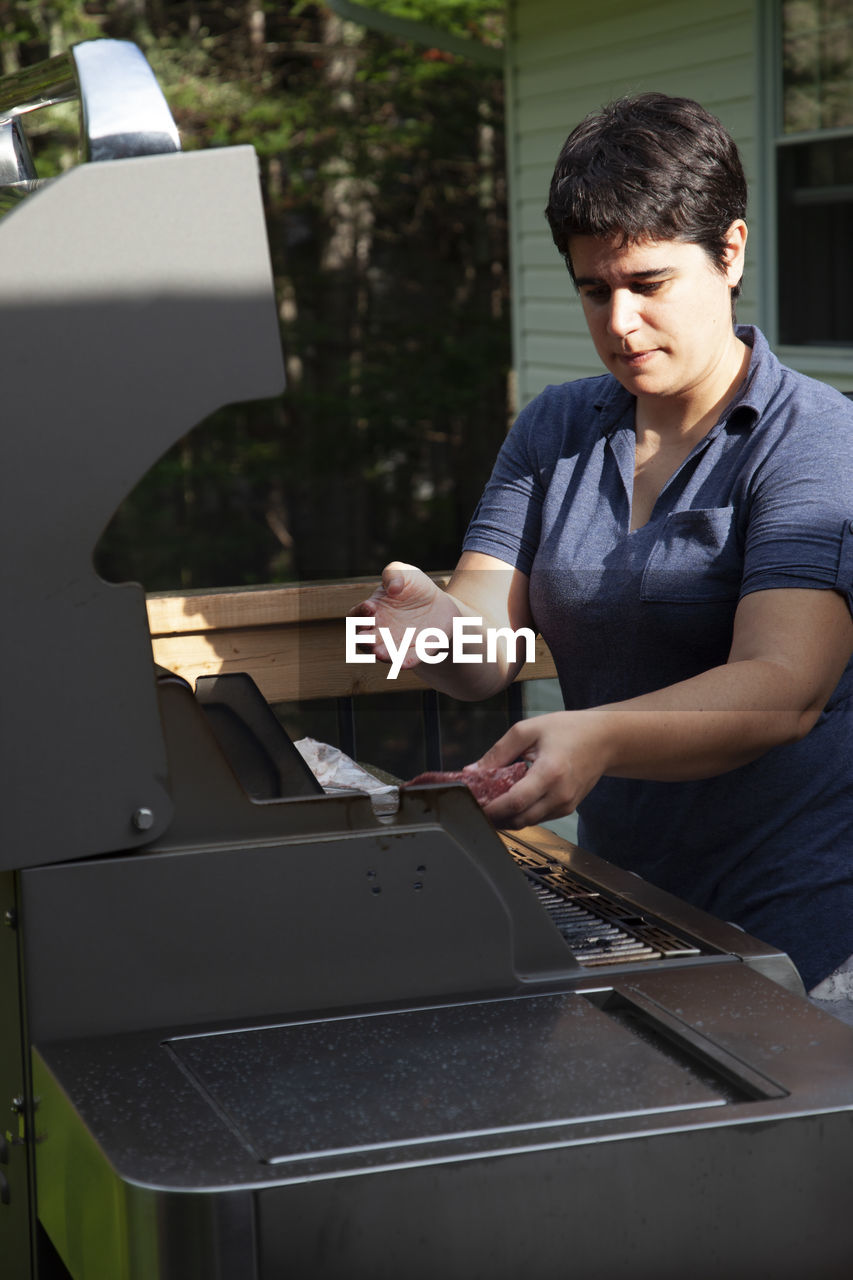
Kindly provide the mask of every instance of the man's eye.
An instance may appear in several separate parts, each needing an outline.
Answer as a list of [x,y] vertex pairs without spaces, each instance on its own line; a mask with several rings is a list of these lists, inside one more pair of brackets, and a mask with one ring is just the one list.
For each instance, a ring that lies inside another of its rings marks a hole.
[[652,294],[659,290],[664,282],[662,281],[647,281],[643,282],[638,282],[633,285],[633,291],[638,293],[644,296]]
[[605,302],[609,297],[609,291],[605,288],[591,288],[583,291],[582,297],[586,300],[597,302]]

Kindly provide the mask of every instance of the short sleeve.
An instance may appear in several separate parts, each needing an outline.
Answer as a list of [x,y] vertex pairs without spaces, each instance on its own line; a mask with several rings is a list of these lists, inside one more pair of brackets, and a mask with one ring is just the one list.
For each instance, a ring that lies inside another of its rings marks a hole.
[[745,544],[742,595],[758,590],[777,588],[804,588],[835,589],[844,595],[853,613],[853,421],[847,417],[822,415],[809,422],[802,416],[766,459],[756,480]]
[[522,411],[502,446],[491,475],[468,527],[463,544],[463,550],[483,552],[505,561],[529,575],[539,542],[543,495],[540,469],[534,454],[536,423],[538,416],[537,400],[533,402]]

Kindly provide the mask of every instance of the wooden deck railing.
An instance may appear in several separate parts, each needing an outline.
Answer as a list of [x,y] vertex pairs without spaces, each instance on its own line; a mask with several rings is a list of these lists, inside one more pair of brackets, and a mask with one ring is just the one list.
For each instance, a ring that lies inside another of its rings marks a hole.
[[[148,614],[155,661],[193,682],[197,676],[239,671],[249,672],[269,702],[297,701],[426,687],[410,672],[401,672],[397,680],[388,680],[388,667],[382,664],[349,664],[345,663],[343,618],[376,587],[376,578],[333,582],[148,596]],[[536,661],[522,669],[521,680],[555,676],[553,662],[545,644],[538,640]],[[438,582],[448,575],[433,574]]]
[[[295,585],[148,595],[146,600],[155,662],[194,683],[199,676],[247,672],[270,703],[299,702],[315,699],[337,698],[340,745],[350,755],[356,754],[352,699],[367,693],[384,693],[418,689],[424,691],[423,705],[427,768],[441,768],[441,755],[437,697],[413,673],[403,672],[394,680],[388,679],[388,666],[381,664],[346,664],[343,618],[376,587],[377,579],[356,579]],[[554,677],[552,657],[543,642],[537,639],[536,660],[523,668],[518,681]],[[512,722],[522,714],[519,681],[508,692],[508,717]],[[432,574],[438,582],[446,582],[448,574]]]

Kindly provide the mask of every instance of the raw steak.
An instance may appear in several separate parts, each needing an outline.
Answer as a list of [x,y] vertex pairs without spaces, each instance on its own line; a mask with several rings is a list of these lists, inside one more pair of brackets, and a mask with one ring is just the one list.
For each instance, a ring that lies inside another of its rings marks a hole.
[[477,802],[481,807],[503,794],[527,773],[527,762],[521,761],[510,765],[491,769],[479,769],[470,771],[424,772],[403,785],[406,786],[460,782],[468,786]]

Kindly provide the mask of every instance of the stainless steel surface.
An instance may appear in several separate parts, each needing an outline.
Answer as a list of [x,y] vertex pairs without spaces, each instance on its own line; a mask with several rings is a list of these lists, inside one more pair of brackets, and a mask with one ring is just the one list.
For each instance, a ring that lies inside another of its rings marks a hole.
[[21,129],[20,124],[16,119],[0,120],[0,186],[21,183],[28,183],[36,178],[35,169],[26,139]]
[[16,117],[37,109],[73,99],[77,94],[77,85],[71,53],[66,51],[49,59],[6,75],[0,81],[0,117]]
[[[687,973],[668,970],[592,988],[578,980],[559,993],[409,1007],[183,1035],[161,1030],[40,1044],[35,1053],[35,1088],[40,1098],[39,1123],[47,1148],[64,1146],[70,1101],[115,1177],[158,1191],[190,1191],[340,1177],[419,1162],[439,1166],[462,1159],[489,1159],[556,1145],[619,1140],[628,1144],[634,1135],[748,1125],[753,1144],[761,1142],[761,1126],[843,1111],[852,1122],[851,1030],[739,965],[724,972],[712,966]],[[649,1013],[645,1039],[624,1009]],[[48,1186],[58,1174],[48,1160],[39,1175]],[[630,1145],[613,1152],[630,1161]]]
[[[665,967],[603,986],[576,981],[562,993],[452,1003],[181,1035],[161,1031],[42,1044],[34,1049],[35,1087],[39,1097],[39,1201],[44,1221],[78,1280],[202,1280],[189,1254],[210,1258],[212,1230],[199,1231],[199,1218],[219,1196],[251,1191],[260,1275],[337,1280],[490,1276],[497,1280],[551,1280],[570,1258],[578,1275],[608,1280],[617,1275],[718,1280],[719,1276],[847,1278],[853,1235],[845,1204],[853,1133],[852,1032],[739,963],[685,969]],[[66,1182],[68,1166],[88,1169],[86,1189]],[[124,1229],[111,1213],[117,1199],[127,1207]],[[650,1017],[641,1035],[632,1018],[637,1011]],[[86,1205],[88,1230],[76,1230]]]
[[[5,694],[2,774],[5,833],[0,868],[48,862],[139,845],[167,827],[171,809],[143,592],[136,584],[106,584],[92,569],[92,550],[118,504],[161,453],[220,405],[279,392],[283,381],[281,349],[255,152],[249,147],[80,165],[31,197],[0,222],[0,311],[8,376],[4,381],[4,420],[15,423],[4,458],[3,537],[20,552],[5,559],[1,577],[7,612],[26,621],[26,644],[17,628],[4,628],[0,659],[10,677]],[[138,831],[131,816],[144,807],[156,817],[151,830]],[[75,814],[71,823],[57,821],[57,814]],[[41,711],[32,704],[38,688]]]
[[546,858],[534,847],[525,847],[517,840],[507,844],[516,861],[523,869],[530,886],[580,963],[587,967],[606,967],[627,962],[682,958],[701,954],[699,948],[660,924],[650,921],[613,896],[606,894],[599,884],[584,882],[554,861]]
[[[618,901],[623,919],[638,914],[647,925],[663,925],[665,932],[674,931],[681,940],[701,939],[700,949],[703,955],[711,953],[737,955],[752,968],[797,995],[805,995],[802,979],[788,956],[746,933],[738,926],[715,919],[678,898],[644,881],[635,874],[610,864],[565,840],[547,828],[536,828],[502,835],[503,842],[525,871],[545,861],[553,863],[558,881],[565,873],[570,881],[577,881]],[[689,967],[694,963],[689,953],[680,961]]]
[[51,183],[53,179],[21,181],[0,186],[0,220],[20,206],[26,198]]
[[142,51],[129,41],[102,38],[79,43],[69,51],[0,79],[0,219],[15,210],[24,200],[55,180],[38,176],[24,131],[23,120],[33,111],[75,99],[80,101],[80,158],[91,162],[180,152],[180,135],[162,91]]
[[84,147],[83,160],[105,161],[137,156],[175,152],[180,150],[179,134],[164,95],[144,55],[136,45],[127,41],[102,39],[80,43],[71,50],[79,89]]
[[[8,146],[17,147],[19,115],[67,94],[69,74],[79,90],[92,153],[111,164],[82,164],[52,182],[20,181],[0,188],[1,315],[7,376],[4,380],[4,419],[17,425],[7,444],[4,468],[3,537],[21,553],[5,560],[1,580],[7,611],[27,620],[27,643],[6,628],[0,660],[11,678],[4,699],[2,767],[6,840],[0,853],[0,869],[137,846],[167,827],[171,811],[142,588],[104,583],[91,567],[94,545],[120,502],[155,460],[191,427],[223,404],[278,393],[283,383],[282,359],[256,157],[249,147],[182,155],[164,98],[141,52],[126,41],[96,40],[77,45],[70,54],[1,82]],[[42,712],[34,711],[29,691],[40,689]]]
[[[218,1019],[262,1018],[269,1010],[289,1013],[467,993],[508,994],[534,982],[560,980],[581,972],[570,951],[535,899],[496,834],[464,788],[408,794],[390,823],[377,818],[367,796],[305,798],[253,803],[228,767],[203,712],[189,691],[174,683],[160,687],[175,816],[167,835],[150,843],[144,857],[116,857],[29,868],[20,875],[27,920],[25,950],[34,1040],[134,1030],[153,1025],[196,1026]],[[195,838],[179,839],[201,812],[205,818]]]
[[[31,1083],[31,1016],[37,1008],[26,990],[21,954],[27,932],[17,898],[17,867],[139,846],[168,825],[171,803],[142,589],[105,583],[92,571],[93,546],[116,506],[162,451],[223,403],[276,394],[282,386],[282,360],[255,154],[248,148],[184,157],[166,104],[137,49],[104,40],[0,82],[0,311],[4,324],[4,420],[7,424],[2,533],[16,554],[3,561],[3,601],[21,625],[5,629],[2,776],[4,838],[0,867],[0,1113],[0,1271],[11,1280],[67,1280],[68,1274],[36,1216],[35,1163],[44,1133]],[[190,1208],[170,1257],[184,1278],[194,1265],[204,1280],[253,1280],[257,1276],[252,1205],[225,1195]],[[36,179],[20,123],[31,110],[80,96],[86,155],[112,163],[81,166],[52,181]],[[158,1230],[142,1229],[136,1198],[125,1240],[141,1280],[152,1280],[157,1266]],[[81,1277],[99,1263],[76,1256],[78,1244],[103,1260],[123,1227],[121,1213],[102,1235],[88,1236],[86,1210],[75,1220],[75,1267]],[[98,1173],[75,1162],[65,1168],[70,1180],[97,1198]],[[165,1224],[170,1214],[151,1198],[146,1202]],[[104,1263],[110,1280],[124,1273]],[[79,932],[72,952],[87,945]]]
[[[853,1221],[837,1210],[853,1161],[853,1032],[794,993],[783,956],[777,983],[753,969],[773,959],[768,948],[539,829],[499,837],[463,787],[410,789],[390,822],[379,821],[366,797],[253,802],[239,785],[201,707],[183,682],[160,685],[175,816],[170,829],[138,853],[22,870],[20,884],[36,1110],[35,1158],[40,1219],[76,1280],[238,1280],[286,1275],[302,1280],[431,1280],[435,1277],[552,1280],[568,1256],[583,1277],[717,1280],[721,1274],[841,1280],[853,1249]],[[580,965],[525,879],[532,863],[552,885],[567,879],[636,928],[663,926],[674,947],[651,958],[620,954],[606,970]]]
[[[473,1150],[484,1139],[512,1142],[521,1133],[546,1137],[570,1120],[583,1123],[629,1112],[657,1114],[724,1105],[724,1098],[702,1080],[643,1045],[632,1044],[632,1034],[580,997],[563,995],[403,1010],[367,1017],[352,1016],[244,1031],[172,1038],[164,1045],[220,1114],[229,1114],[237,1137],[258,1162],[297,1177],[305,1164],[313,1171],[369,1162],[404,1148],[420,1148],[424,1157],[465,1147]],[[608,1075],[599,1068],[603,1057],[613,1062]]]
[[[760,1257],[771,1260],[773,1280],[799,1280],[818,1232],[825,1252],[813,1275],[834,1278],[853,1248],[853,1223],[837,1214],[831,1188],[847,1182],[853,1127],[853,1032],[751,967],[772,958],[762,945],[539,829],[498,837],[463,787],[411,789],[391,822],[379,822],[366,797],[253,802],[238,784],[200,706],[184,684],[168,680],[160,688],[175,807],[173,826],[140,854],[28,869],[20,873],[37,1113],[37,1174],[41,1218],[76,1280],[206,1280],[219,1250],[210,1205],[223,1195],[240,1211],[228,1280],[247,1274],[335,1280],[489,1276],[493,1280],[550,1280],[567,1255],[585,1278],[621,1275],[714,1279]],[[555,885],[567,878],[637,927],[665,925],[672,954],[619,956],[606,971],[579,965],[524,877],[532,863]],[[678,1220],[679,1246],[667,1261],[658,1242],[668,1216]],[[88,1169],[86,1187],[67,1182],[68,1167]],[[447,1254],[463,1214],[466,1238]],[[703,1242],[699,1257],[685,1249],[684,1239]],[[820,1167],[820,1199],[809,1187]],[[778,975],[792,986],[784,957]]]

